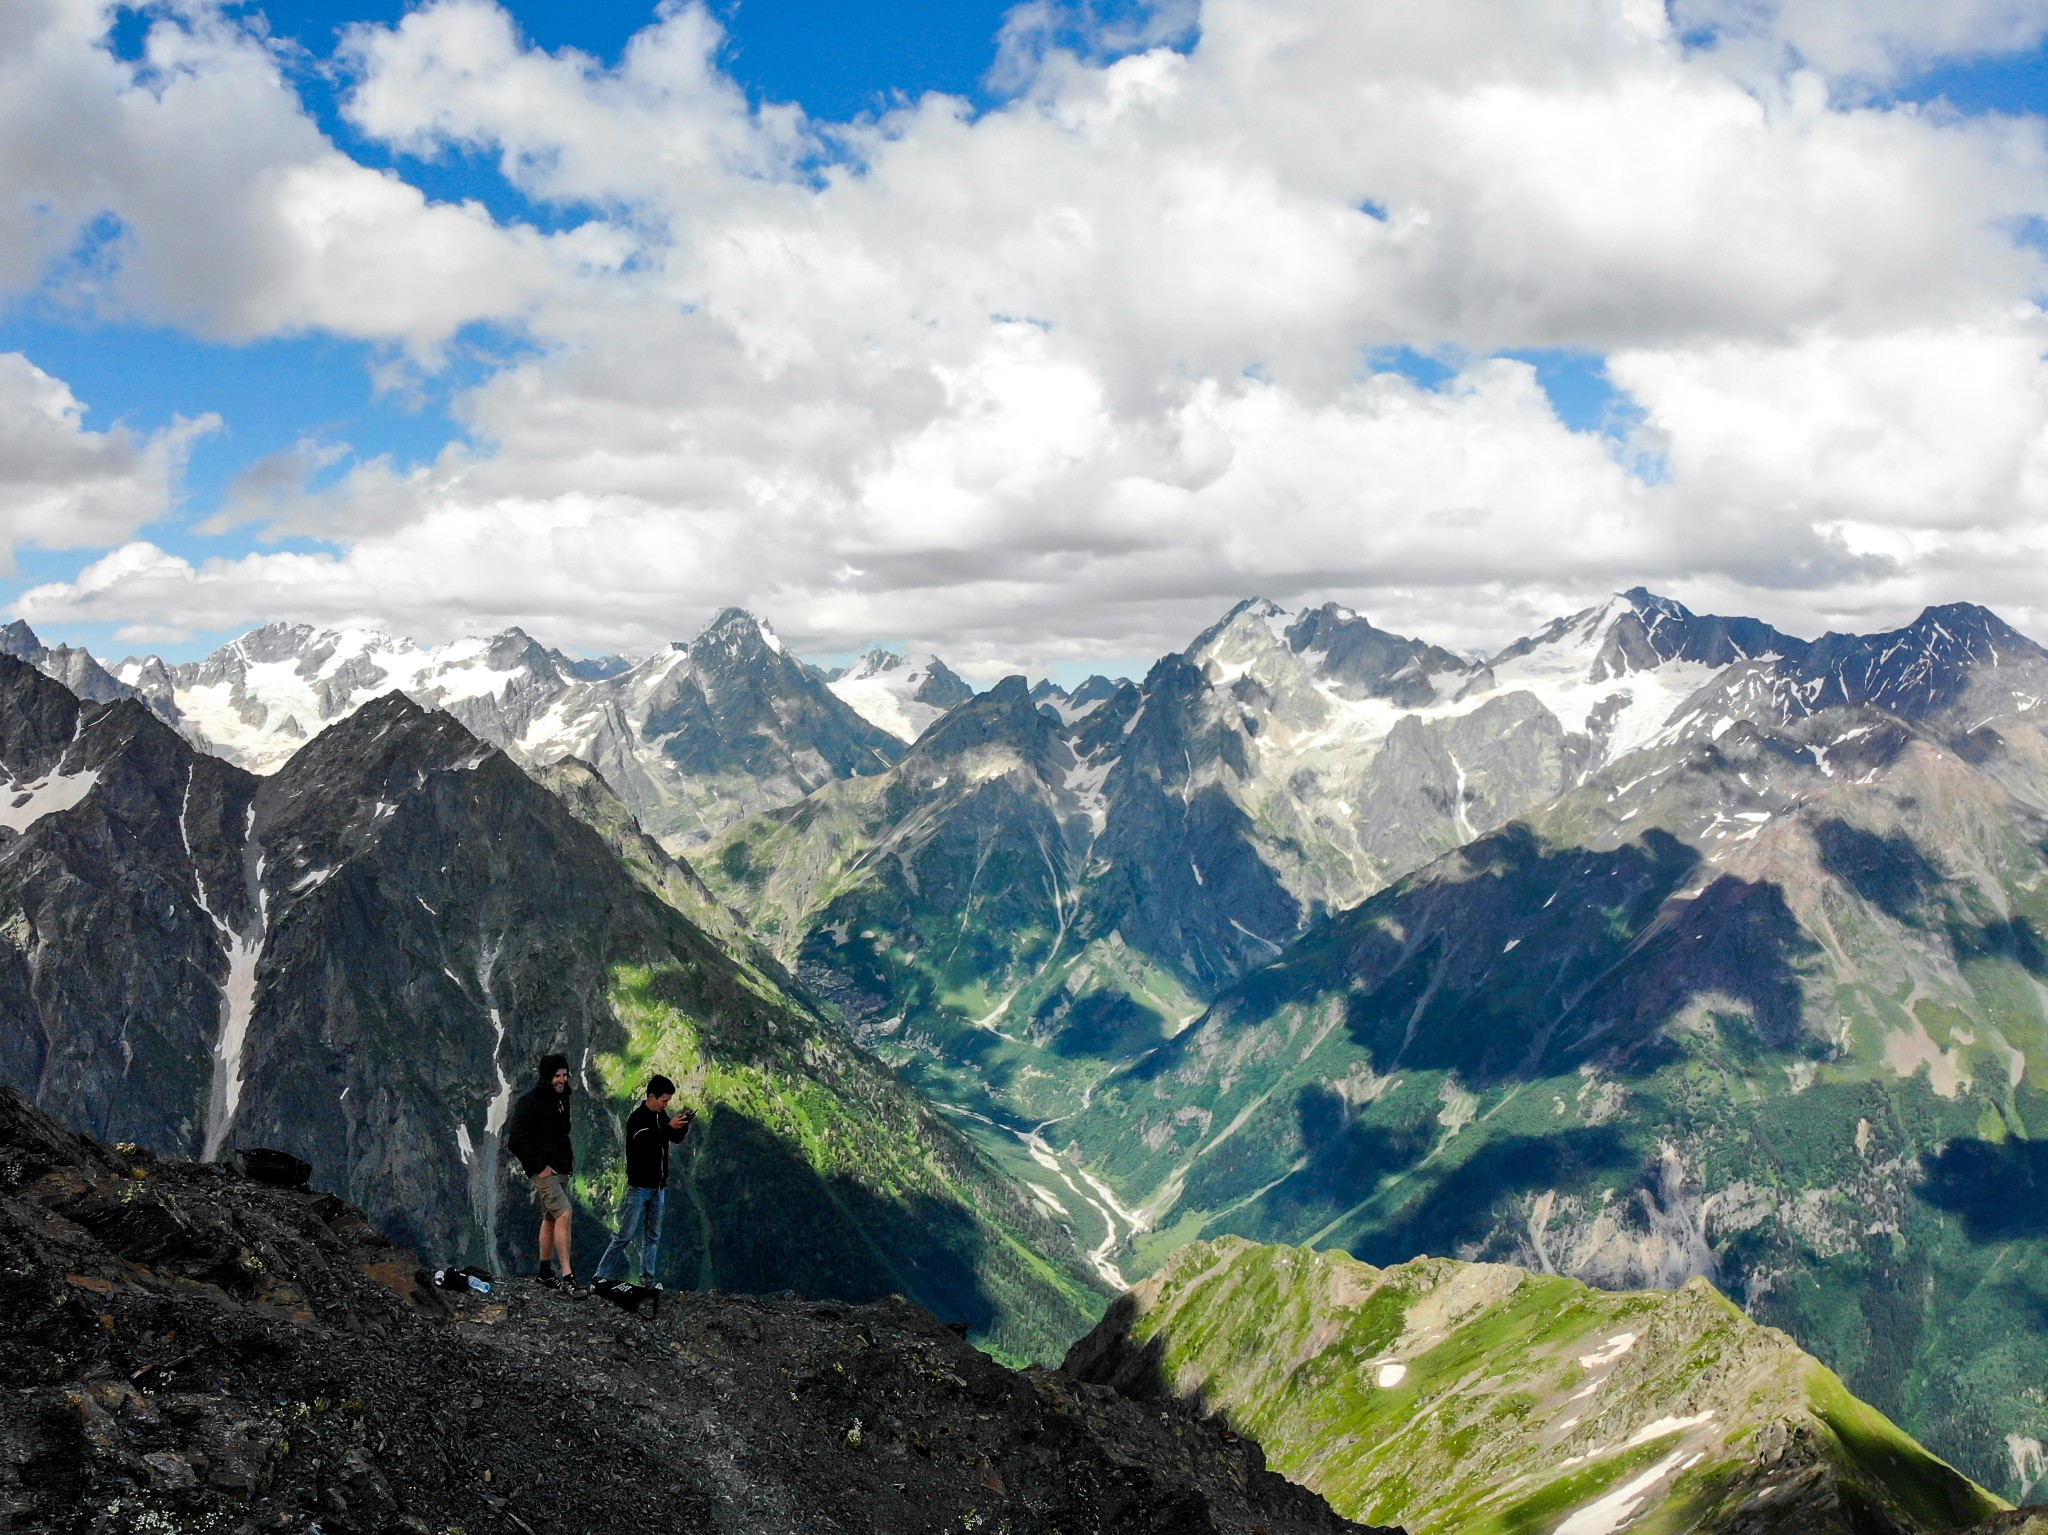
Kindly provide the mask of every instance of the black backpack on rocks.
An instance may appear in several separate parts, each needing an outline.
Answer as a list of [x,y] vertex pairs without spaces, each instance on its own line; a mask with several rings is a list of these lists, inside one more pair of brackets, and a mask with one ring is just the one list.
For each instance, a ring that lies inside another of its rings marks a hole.
[[658,1316],[661,1291],[650,1287],[617,1280],[599,1279],[592,1286],[593,1293],[632,1314],[639,1315],[642,1307],[651,1300],[653,1314]]

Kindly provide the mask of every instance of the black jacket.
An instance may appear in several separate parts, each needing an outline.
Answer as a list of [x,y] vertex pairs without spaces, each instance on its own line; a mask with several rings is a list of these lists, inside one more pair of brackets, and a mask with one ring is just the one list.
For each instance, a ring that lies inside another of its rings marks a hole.
[[688,1133],[688,1125],[681,1129],[671,1129],[667,1117],[651,1109],[643,1101],[629,1116],[626,1122],[626,1159],[628,1185],[634,1188],[665,1189],[669,1170],[669,1146],[684,1139]]
[[549,1081],[542,1080],[517,1100],[505,1133],[505,1146],[518,1159],[529,1178],[548,1168],[565,1175],[573,1172],[574,1153],[571,1139],[569,1093],[556,1093]]

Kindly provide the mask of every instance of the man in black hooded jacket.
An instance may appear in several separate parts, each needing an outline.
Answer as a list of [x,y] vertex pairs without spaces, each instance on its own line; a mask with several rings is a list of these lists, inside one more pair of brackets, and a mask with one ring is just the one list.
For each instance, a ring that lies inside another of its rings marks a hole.
[[567,1057],[553,1052],[540,1059],[535,1085],[517,1101],[506,1130],[505,1143],[533,1184],[541,1207],[537,1277],[543,1285],[557,1283],[552,1261],[559,1259],[561,1281],[574,1285],[570,1184],[574,1160],[570,1115],[570,1072]]

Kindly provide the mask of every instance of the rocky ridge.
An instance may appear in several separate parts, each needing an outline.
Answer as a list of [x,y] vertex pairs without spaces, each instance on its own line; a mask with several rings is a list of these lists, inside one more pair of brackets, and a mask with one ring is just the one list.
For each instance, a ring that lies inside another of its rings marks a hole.
[[436,1290],[415,1256],[378,1236],[361,1212],[330,1193],[255,1184],[222,1165],[178,1162],[69,1135],[10,1090],[0,1089],[0,1288],[13,1341],[0,1354],[0,1529],[132,1535],[175,1529],[389,1535],[495,1530],[579,1535],[648,1525],[746,1535],[961,1530],[1331,1535],[1355,1529],[1315,1496],[1266,1471],[1255,1444],[1193,1410],[1148,1406],[1039,1368],[1013,1374],[900,1298],[867,1305],[676,1293],[649,1319],[518,1281],[481,1296]]
[[26,662],[62,684],[82,698],[103,702],[122,697],[137,696],[136,691],[112,675],[88,651],[68,646],[46,647],[26,622],[15,619],[0,630],[0,652]]

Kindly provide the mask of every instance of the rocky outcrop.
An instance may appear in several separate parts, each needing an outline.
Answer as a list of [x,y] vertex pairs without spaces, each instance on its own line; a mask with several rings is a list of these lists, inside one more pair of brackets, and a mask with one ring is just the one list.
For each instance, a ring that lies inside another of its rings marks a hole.
[[87,703],[20,660],[0,656],[0,863],[0,1075],[70,1122],[97,1134],[196,1153],[202,1146],[234,945],[252,921],[247,829],[257,781],[238,770],[195,752],[137,702]]
[[68,646],[46,647],[25,621],[15,620],[0,629],[0,653],[27,662],[62,684],[79,697],[96,702],[109,702],[117,698],[138,696],[136,691],[113,676],[88,651]]
[[329,1192],[255,1185],[220,1164],[188,1164],[78,1139],[0,1088],[0,1299],[7,1305],[9,1346],[0,1352],[0,1528],[124,1535],[171,1529],[322,1531],[330,1535],[414,1535],[460,1528],[591,1534],[646,1526],[655,1507],[669,1528],[760,1535],[799,1529],[1212,1532],[1330,1535],[1354,1529],[1317,1497],[1265,1470],[1257,1445],[1194,1411],[1146,1407],[1044,1370],[1008,1371],[900,1297],[865,1306],[676,1293],[646,1319],[520,1281],[459,1297],[434,1288],[416,1256],[380,1237],[361,1212]]

